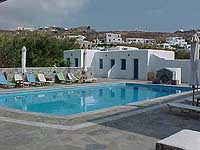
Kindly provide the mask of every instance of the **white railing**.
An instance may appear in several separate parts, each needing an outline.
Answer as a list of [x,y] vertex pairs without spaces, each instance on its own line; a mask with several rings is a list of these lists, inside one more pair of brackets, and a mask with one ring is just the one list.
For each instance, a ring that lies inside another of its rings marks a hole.
[[117,66],[115,64],[108,72],[107,78],[108,77],[110,79],[116,78],[117,74]]

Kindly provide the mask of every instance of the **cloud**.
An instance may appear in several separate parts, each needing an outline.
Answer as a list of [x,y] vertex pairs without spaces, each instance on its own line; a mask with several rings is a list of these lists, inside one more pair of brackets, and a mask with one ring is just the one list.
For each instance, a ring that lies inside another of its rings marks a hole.
[[64,25],[64,22],[66,22],[67,17],[79,13],[82,8],[90,1],[88,0],[8,0],[8,1],[1,4],[0,5],[0,28],[14,28],[17,26],[34,26],[55,25]]

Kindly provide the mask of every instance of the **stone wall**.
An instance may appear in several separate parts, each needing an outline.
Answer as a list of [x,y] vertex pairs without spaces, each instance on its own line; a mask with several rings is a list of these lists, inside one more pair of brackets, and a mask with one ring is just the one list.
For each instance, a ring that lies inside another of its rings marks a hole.
[[[48,77],[54,79],[56,74],[56,73],[63,72],[65,74],[69,72],[70,72],[78,76],[80,76],[81,72],[81,68],[77,68],[61,67],[40,67],[38,68],[26,68],[26,72],[28,73],[32,73],[36,75],[35,76],[39,73],[42,73],[46,76],[44,77]],[[7,76],[8,80],[13,81],[14,74],[20,74],[21,72],[21,68],[0,68],[0,72],[1,74],[5,74]]]

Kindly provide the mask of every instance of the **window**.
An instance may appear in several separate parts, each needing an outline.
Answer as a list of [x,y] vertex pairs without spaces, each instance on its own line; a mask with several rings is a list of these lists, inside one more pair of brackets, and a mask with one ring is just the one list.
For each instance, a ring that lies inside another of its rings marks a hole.
[[79,67],[79,65],[78,58],[75,58],[75,67]]
[[111,59],[111,69],[115,64],[115,59]]
[[121,70],[126,70],[126,59],[121,59]]
[[67,62],[70,62],[70,58],[67,58]]
[[103,69],[103,59],[99,59],[99,69]]

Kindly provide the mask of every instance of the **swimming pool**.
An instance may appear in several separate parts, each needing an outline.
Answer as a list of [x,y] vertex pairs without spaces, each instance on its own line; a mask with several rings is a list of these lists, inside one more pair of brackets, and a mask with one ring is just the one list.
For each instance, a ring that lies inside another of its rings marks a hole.
[[19,93],[11,94],[0,94],[0,105],[4,107],[12,108],[25,111],[32,112],[36,112],[48,114],[61,115],[69,115],[92,111],[115,106],[124,105],[135,102],[143,101],[151,99],[165,96],[187,91],[191,90],[190,88],[184,87],[161,86],[159,85],[134,84],[131,83],[122,83],[118,84],[114,84],[91,86],[73,87],[60,89],[50,90],[36,91]]

